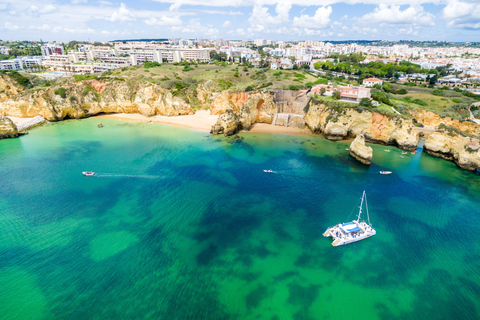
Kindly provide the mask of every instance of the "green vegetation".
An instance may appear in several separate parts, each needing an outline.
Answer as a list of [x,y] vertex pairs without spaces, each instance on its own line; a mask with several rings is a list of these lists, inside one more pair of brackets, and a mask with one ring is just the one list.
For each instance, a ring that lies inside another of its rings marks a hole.
[[162,65],[158,62],[147,62],[143,65],[145,69],[146,68],[160,67]]
[[66,97],[66,89],[62,87],[59,88],[54,91],[55,94],[60,96],[61,98],[65,99]]
[[391,78],[396,77],[400,74],[426,73],[427,74],[438,75],[439,71],[436,69],[422,69],[420,66],[407,61],[402,61],[398,63],[369,62],[368,64],[363,64],[359,63],[365,59],[361,53],[353,53],[349,55],[337,54],[330,55],[335,61],[318,62],[314,65],[317,70],[333,71],[362,76],[358,81],[362,81],[364,78],[373,76],[383,78]]
[[28,78],[16,71],[4,70],[0,70],[0,75],[3,74],[5,74],[9,76],[15,80],[19,85],[24,87],[26,88],[30,88],[34,87],[34,85],[30,80],[29,78]]
[[96,79],[98,77],[95,75],[73,75],[73,79],[74,78],[76,82],[80,82],[80,81]]

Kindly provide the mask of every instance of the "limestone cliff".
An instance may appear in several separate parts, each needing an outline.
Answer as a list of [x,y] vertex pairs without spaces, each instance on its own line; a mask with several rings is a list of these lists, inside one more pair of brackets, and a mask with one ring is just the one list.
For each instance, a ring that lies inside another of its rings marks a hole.
[[476,124],[469,121],[465,121],[461,122],[458,120],[447,117],[443,118],[435,113],[425,110],[416,110],[411,112],[413,117],[417,119],[418,122],[423,124],[423,125],[432,127],[436,129],[442,123],[448,126],[452,126],[471,135],[476,136],[480,136],[480,126]]
[[459,167],[465,170],[474,171],[480,169],[480,143],[478,139],[474,139],[450,132],[435,132],[428,136],[424,146],[424,150],[427,154],[447,160],[455,162]]
[[0,103],[4,102],[6,100],[11,96],[14,96],[18,94],[23,89],[18,84],[9,77],[4,75],[0,75]]
[[406,150],[414,150],[418,144],[419,138],[416,132],[412,128],[411,121],[397,117],[391,117],[367,111],[360,112],[353,108],[337,108],[329,107],[317,101],[311,101],[305,119],[306,124],[310,127],[313,132],[323,133],[327,139],[334,140],[341,140],[349,136],[355,137],[360,134],[363,134],[367,140],[377,143],[394,145]]
[[139,113],[146,116],[161,115],[171,116],[193,114],[194,112],[190,105],[180,98],[173,96],[171,92],[156,85],[144,82],[132,82],[120,81],[102,82],[95,80],[71,84],[62,86],[63,94],[58,91],[59,87],[30,90],[10,96],[4,101],[0,103],[0,115],[6,115],[20,117],[33,117],[39,115],[50,121],[56,121],[71,118],[82,118],[91,116],[101,113]]
[[227,136],[235,133],[242,129],[247,130],[255,123],[271,123],[276,113],[276,107],[273,93],[267,92],[259,93],[248,94],[245,102],[241,106],[240,110],[235,113],[233,108],[227,108],[219,117],[216,124],[212,128],[211,133],[216,134],[223,133]]
[[19,136],[18,131],[16,125],[9,118],[0,116],[0,139],[7,138],[14,138]]
[[373,150],[372,148],[365,145],[365,139],[363,135],[362,134],[358,134],[350,146],[350,155],[358,161],[366,165],[370,165],[373,155]]

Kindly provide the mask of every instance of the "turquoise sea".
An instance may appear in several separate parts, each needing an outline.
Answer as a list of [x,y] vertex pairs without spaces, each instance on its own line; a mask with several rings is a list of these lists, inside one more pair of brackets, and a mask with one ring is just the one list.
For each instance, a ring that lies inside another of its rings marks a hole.
[[[296,136],[249,133],[227,138],[167,125],[102,119],[105,128],[97,128],[98,118],[48,124],[19,139],[0,140],[0,319],[80,319],[357,319],[480,319],[480,176],[459,169],[452,163],[421,153],[400,158],[401,149],[374,145],[373,166],[365,167],[349,157],[346,142],[330,142],[319,136]],[[330,240],[321,235],[328,226],[353,219],[363,190],[367,193],[371,222],[378,232],[375,237],[342,247],[333,247]],[[97,177],[83,177],[81,171],[97,171]],[[390,176],[378,175],[379,170],[393,170]],[[274,173],[264,173],[263,169],[273,169]]]

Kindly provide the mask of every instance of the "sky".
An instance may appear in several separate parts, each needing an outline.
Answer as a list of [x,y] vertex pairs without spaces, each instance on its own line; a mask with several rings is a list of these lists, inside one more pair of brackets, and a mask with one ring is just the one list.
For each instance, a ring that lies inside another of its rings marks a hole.
[[121,1],[105,0],[44,0],[40,1],[14,0],[0,0],[0,40],[87,41],[104,41],[130,39],[193,38],[240,40],[268,39],[289,41],[294,40],[414,40],[425,41],[430,40],[464,42],[480,41],[480,0],[291,0],[284,1],[272,0],[125,0]]

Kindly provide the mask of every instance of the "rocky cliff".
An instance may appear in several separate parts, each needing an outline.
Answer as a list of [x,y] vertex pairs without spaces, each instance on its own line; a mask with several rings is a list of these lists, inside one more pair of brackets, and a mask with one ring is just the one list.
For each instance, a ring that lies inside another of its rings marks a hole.
[[447,117],[443,118],[435,113],[425,110],[418,110],[411,112],[412,116],[417,119],[418,122],[424,124],[422,125],[429,126],[435,128],[435,129],[439,127],[441,123],[445,124],[447,126],[452,126],[471,135],[476,136],[480,136],[480,126],[476,124],[469,121],[464,121],[462,122],[458,120]]
[[461,135],[450,132],[435,132],[428,136],[424,145],[424,150],[427,154],[447,160],[455,162],[461,169],[472,171],[480,170],[480,140],[473,138],[465,137]]
[[272,123],[274,117],[276,112],[276,107],[274,99],[274,94],[269,92],[262,93],[257,93],[249,94],[245,102],[241,106],[238,112],[234,113],[234,108],[226,108],[225,112],[220,115],[216,124],[212,126],[211,133],[215,134],[222,133],[227,136],[235,133],[241,130],[249,130],[253,123]]
[[18,131],[16,126],[9,118],[3,117],[0,116],[0,139],[7,138],[14,138],[19,136]]
[[349,150],[350,155],[358,161],[366,165],[370,165],[373,155],[373,150],[372,148],[365,145],[365,139],[363,135],[362,134],[358,134],[350,146],[350,152]]
[[193,114],[194,112],[190,105],[181,98],[173,96],[171,92],[156,85],[145,82],[136,82],[116,81],[102,82],[95,80],[91,80],[78,83],[68,84],[61,87],[49,88],[40,88],[33,90],[29,90],[13,95],[9,95],[0,105],[0,115],[22,117],[33,117],[39,115],[50,121],[56,121],[71,118],[83,118],[102,113],[139,113],[145,116],[162,115],[171,116]]
[[355,137],[360,134],[363,134],[366,140],[377,143],[394,145],[406,150],[414,150],[418,144],[419,138],[418,134],[412,128],[411,120],[404,119],[397,117],[391,117],[367,111],[360,112],[353,108],[341,108],[329,107],[317,101],[310,101],[305,119],[306,124],[310,127],[312,131],[324,134],[327,139],[334,140],[343,140],[348,136]]

